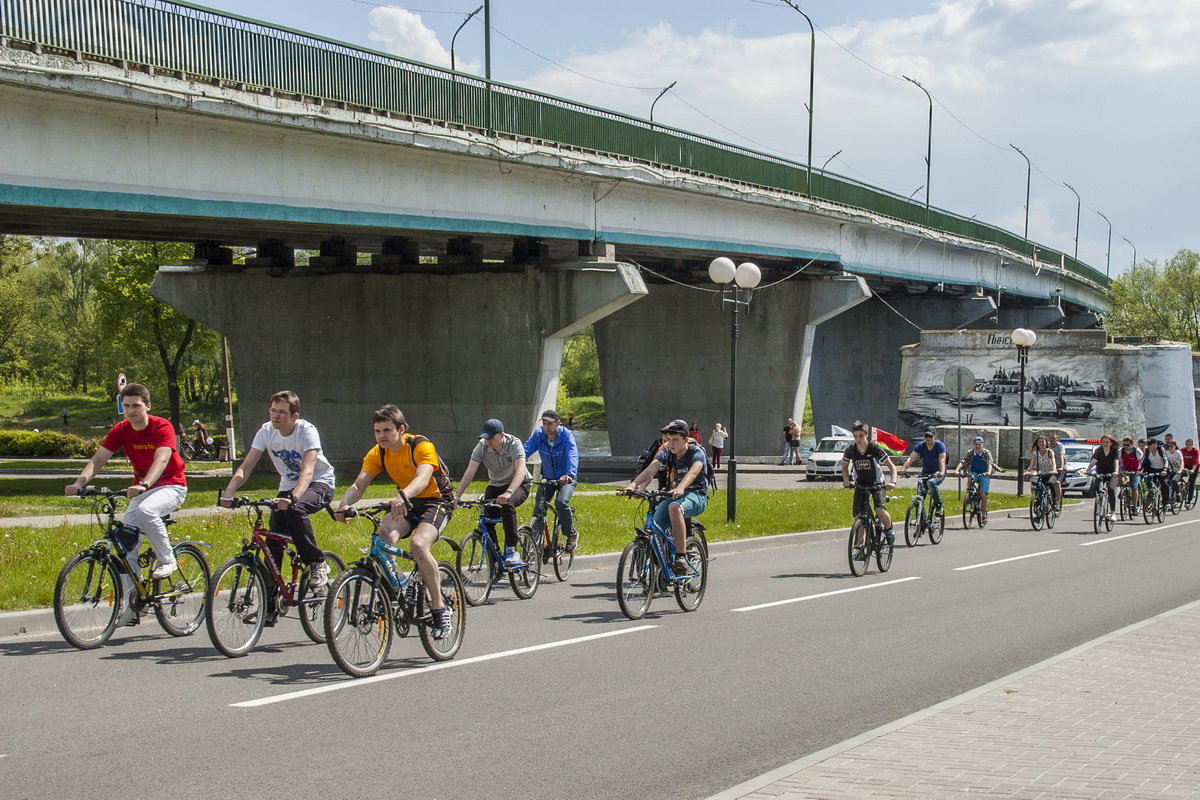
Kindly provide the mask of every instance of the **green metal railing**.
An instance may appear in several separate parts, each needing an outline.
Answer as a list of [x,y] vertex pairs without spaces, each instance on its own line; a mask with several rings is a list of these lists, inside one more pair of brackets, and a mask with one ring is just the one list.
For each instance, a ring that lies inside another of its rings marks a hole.
[[226,82],[253,90],[273,92],[478,129],[492,135],[538,140],[696,172],[760,187],[793,192],[1003,247],[1030,258],[1036,247],[1039,261],[1065,264],[1067,271],[1105,287],[1108,277],[1060,251],[1034,244],[1008,231],[849,179],[818,171],[810,174],[803,164],[626,115],[450,71],[333,40],[186,3],[161,0],[0,0],[0,37],[77,57],[161,70],[200,80]]

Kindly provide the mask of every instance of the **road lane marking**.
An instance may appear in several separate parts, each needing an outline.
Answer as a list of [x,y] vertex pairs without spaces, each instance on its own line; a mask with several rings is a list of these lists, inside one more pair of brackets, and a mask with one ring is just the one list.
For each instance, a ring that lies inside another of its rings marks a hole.
[[731,609],[731,611],[738,612],[750,611],[826,597],[882,587],[922,579],[914,576],[877,583],[863,585],[849,588],[771,602],[750,606]]
[[1122,535],[1098,539],[1080,544],[1080,546],[1089,546],[1132,537],[1155,532],[1179,526],[1197,523],[1196,519],[1183,521],[1148,529]]
[[468,658],[433,663],[427,666],[374,675],[366,678],[353,679],[283,694],[229,704],[232,708],[254,708],[344,689],[456,667],[543,650],[551,649],[656,628],[658,625],[642,625],[608,632],[535,645]]
[[954,568],[954,571],[963,571],[1021,560],[1060,552],[1058,549],[1054,549],[997,560],[962,567]]

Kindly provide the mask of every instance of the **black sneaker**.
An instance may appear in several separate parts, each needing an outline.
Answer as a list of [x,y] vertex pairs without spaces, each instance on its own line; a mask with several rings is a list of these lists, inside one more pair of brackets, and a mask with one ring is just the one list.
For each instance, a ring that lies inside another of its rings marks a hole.
[[895,538],[893,530],[890,529],[884,532],[884,536],[886,543],[890,545],[894,543]]
[[578,540],[578,533],[575,531],[571,531],[566,538],[566,548],[567,552],[574,552],[576,548]]
[[444,607],[440,609],[434,609],[431,613],[433,622],[433,626],[431,631],[432,637],[436,640],[442,640],[448,638],[452,632],[452,619],[450,610]]

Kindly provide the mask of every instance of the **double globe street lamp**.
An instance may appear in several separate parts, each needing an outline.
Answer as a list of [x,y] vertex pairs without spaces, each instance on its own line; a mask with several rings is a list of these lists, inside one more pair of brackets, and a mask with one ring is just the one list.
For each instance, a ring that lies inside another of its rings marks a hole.
[[709,278],[721,288],[721,307],[728,303],[732,308],[730,364],[730,401],[727,449],[728,453],[728,470],[727,521],[736,522],[736,488],[737,466],[735,444],[738,433],[738,425],[736,417],[736,397],[738,314],[740,308],[749,306],[753,289],[761,282],[761,269],[755,264],[748,261],[736,266],[728,257],[718,257],[709,264]]
[[1025,394],[1026,380],[1026,367],[1029,349],[1036,343],[1037,336],[1034,331],[1023,328],[1015,328],[1011,335],[1012,342],[1017,348],[1020,371],[1019,406],[1018,468],[1017,482],[1017,496],[1023,496],[1025,460],[1024,439]]

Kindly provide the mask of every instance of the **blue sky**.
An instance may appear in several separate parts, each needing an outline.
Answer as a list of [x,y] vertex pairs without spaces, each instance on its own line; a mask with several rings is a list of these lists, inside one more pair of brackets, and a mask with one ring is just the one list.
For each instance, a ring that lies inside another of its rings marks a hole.
[[[1111,263],[1114,275],[1132,263],[1134,245],[1139,259],[1165,260],[1182,247],[1200,251],[1200,159],[1195,152],[1200,136],[1200,47],[1200,14],[1177,0],[796,0],[817,26],[813,149],[816,166],[833,156],[829,170],[922,199],[924,195],[928,101],[903,75],[918,79],[934,97],[931,203],[1020,232],[1024,226],[1025,162],[1008,144],[1019,146],[1032,160],[1030,238],[1070,253],[1075,249],[1076,197],[1063,183],[1072,184],[1082,197],[1078,257],[1103,271],[1109,230],[1101,214],[1112,221]],[[809,31],[803,17],[777,0],[613,0],[585,3],[568,0],[492,0],[492,78],[644,117],[659,88],[678,82],[655,106],[655,121],[803,161],[806,152]],[[207,0],[211,7],[431,63],[448,65],[451,35],[481,0],[419,0],[391,5],[360,0]],[[454,53],[460,70],[483,74],[482,13],[460,33]]]

